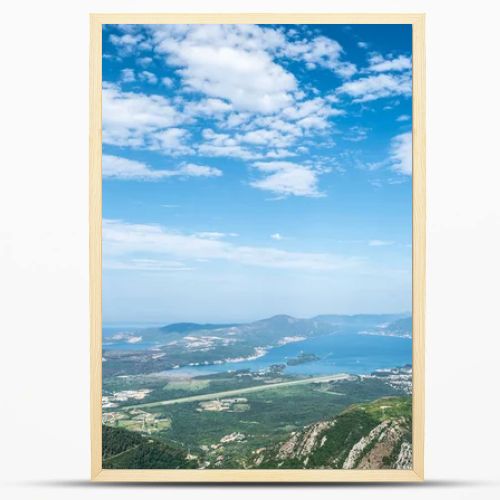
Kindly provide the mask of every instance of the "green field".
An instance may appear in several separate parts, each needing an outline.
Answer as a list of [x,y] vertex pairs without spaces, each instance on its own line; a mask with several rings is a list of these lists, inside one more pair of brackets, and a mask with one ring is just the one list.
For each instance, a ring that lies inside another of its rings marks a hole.
[[[235,468],[248,467],[255,451],[286,438],[293,431],[299,431],[305,426],[323,419],[331,419],[353,404],[367,402],[382,397],[401,394],[398,390],[391,387],[382,379],[338,376],[331,376],[301,379],[291,379],[277,378],[273,375],[263,378],[259,375],[240,377],[235,373],[189,380],[155,381],[153,401],[127,402],[104,412],[119,417],[105,423],[113,427],[132,430],[145,436],[151,436],[154,440],[186,449],[200,460],[203,467]],[[126,385],[129,390],[137,388],[146,380],[139,378],[127,380]],[[385,411],[382,406],[370,408],[370,412]],[[146,412],[146,417],[131,414],[131,412]],[[213,392],[213,388],[226,389]],[[239,385],[239,389],[234,389],[235,384]],[[182,398],[174,397],[183,394]]]

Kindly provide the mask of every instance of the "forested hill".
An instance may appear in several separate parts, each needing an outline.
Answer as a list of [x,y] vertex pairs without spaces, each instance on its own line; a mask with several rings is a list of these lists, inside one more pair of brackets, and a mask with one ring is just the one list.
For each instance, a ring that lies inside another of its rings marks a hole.
[[185,451],[174,447],[163,442],[142,436],[141,434],[123,429],[115,428],[107,426],[103,426],[102,431],[102,442],[103,448],[102,452],[104,469],[189,469],[197,467],[197,462],[188,459]]
[[412,465],[412,446],[411,431],[412,427],[411,406],[411,396],[382,398],[372,402],[353,405],[332,420],[318,422],[307,427],[302,431],[292,433],[287,440],[260,453],[256,459],[254,466],[262,468],[281,468],[285,469],[304,468],[321,469],[325,468],[340,469],[410,469]]

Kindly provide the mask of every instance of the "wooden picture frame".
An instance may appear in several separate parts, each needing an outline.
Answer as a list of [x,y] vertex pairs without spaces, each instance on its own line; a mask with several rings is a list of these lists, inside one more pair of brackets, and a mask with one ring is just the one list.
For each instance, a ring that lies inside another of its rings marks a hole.
[[[424,477],[424,322],[425,300],[425,75],[424,14],[231,14],[91,14],[90,19],[90,173],[90,315],[91,419],[91,477],[93,481],[123,482],[128,481],[171,482],[287,482],[385,482],[422,481]],[[275,24],[411,24],[413,28],[413,126],[413,229],[413,286],[413,461],[413,470],[179,470],[117,470],[103,469],[101,454],[101,431],[102,409],[101,405],[102,361],[102,191],[101,162],[102,156],[101,87],[102,83],[101,50],[102,46],[101,33],[103,24],[130,24]]]

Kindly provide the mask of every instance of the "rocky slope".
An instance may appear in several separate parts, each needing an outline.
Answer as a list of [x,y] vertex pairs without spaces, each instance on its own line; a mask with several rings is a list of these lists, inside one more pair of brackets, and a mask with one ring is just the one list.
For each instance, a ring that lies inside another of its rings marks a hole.
[[344,469],[412,469],[411,421],[411,397],[392,397],[377,400],[370,403],[354,405],[330,421],[322,421],[311,425],[299,432],[292,433],[287,440],[274,447],[255,452],[254,467],[267,468],[308,468],[319,469],[323,468]]

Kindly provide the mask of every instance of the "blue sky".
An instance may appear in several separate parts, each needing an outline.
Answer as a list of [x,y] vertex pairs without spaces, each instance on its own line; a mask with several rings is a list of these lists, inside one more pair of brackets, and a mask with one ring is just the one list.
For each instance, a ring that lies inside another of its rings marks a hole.
[[399,312],[411,309],[411,25],[107,25],[103,31],[103,323],[167,323],[177,321],[247,321],[283,313],[304,317],[325,313]]

